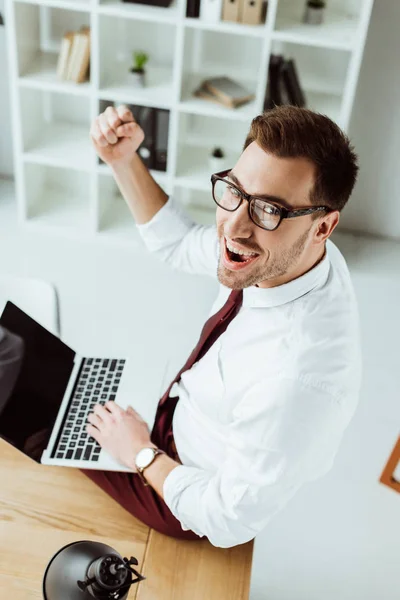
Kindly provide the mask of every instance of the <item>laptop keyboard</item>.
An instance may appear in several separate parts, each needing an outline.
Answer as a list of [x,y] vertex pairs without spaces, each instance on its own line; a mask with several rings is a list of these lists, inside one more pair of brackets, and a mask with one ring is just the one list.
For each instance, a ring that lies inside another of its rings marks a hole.
[[111,359],[85,358],[82,370],[74,391],[64,425],[55,454],[55,458],[90,461],[98,461],[101,449],[100,445],[91,437],[87,433],[88,417],[96,404],[104,404],[109,401],[114,402],[125,363],[125,359]]

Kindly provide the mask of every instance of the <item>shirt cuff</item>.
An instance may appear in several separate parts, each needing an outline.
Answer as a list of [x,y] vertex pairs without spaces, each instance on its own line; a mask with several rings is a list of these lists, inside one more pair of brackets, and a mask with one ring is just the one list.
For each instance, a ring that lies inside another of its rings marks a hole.
[[137,224],[136,227],[147,248],[151,251],[173,244],[182,239],[196,223],[182,210],[177,201],[170,197],[167,201],[152,218],[151,220],[143,224]]
[[[187,487],[200,480],[204,479],[204,471],[195,467],[191,467],[180,465],[171,471],[167,476],[164,482],[163,491],[164,500],[171,512],[179,521],[184,531],[193,530],[193,528],[186,525],[182,521],[179,514],[178,506],[179,498],[182,493]],[[199,536],[203,536],[205,534],[195,531]]]

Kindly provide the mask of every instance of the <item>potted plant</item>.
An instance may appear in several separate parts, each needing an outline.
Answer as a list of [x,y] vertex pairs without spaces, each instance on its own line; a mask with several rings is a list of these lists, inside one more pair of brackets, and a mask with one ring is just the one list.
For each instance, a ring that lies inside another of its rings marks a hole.
[[130,70],[130,74],[131,79],[136,86],[137,87],[145,87],[145,71],[144,66],[149,61],[149,57],[146,53],[139,51],[134,51],[132,54],[133,61],[133,65]]
[[225,155],[221,147],[214,147],[209,157],[209,162],[211,170],[215,173],[220,171],[223,170],[225,161]]
[[303,20],[303,22],[309,24],[314,24],[318,25],[323,22],[326,5],[326,0],[307,0]]

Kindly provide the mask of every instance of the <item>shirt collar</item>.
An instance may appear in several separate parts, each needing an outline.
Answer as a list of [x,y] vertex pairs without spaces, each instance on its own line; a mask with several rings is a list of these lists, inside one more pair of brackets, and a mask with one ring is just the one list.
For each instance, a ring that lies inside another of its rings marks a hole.
[[274,307],[282,305],[295,300],[299,298],[325,282],[328,276],[330,268],[330,261],[328,253],[328,242],[324,258],[314,267],[309,271],[303,275],[282,285],[271,288],[261,288],[254,286],[243,289],[243,307]]

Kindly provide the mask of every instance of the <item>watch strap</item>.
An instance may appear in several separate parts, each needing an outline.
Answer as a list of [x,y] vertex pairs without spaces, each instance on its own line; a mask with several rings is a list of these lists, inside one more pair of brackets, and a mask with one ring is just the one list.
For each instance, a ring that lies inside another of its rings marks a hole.
[[137,473],[145,486],[149,486],[150,485],[147,481],[143,473],[144,473],[145,469],[151,465],[159,454],[166,454],[166,452],[158,448],[152,448],[154,451],[154,455],[151,461],[146,467],[138,468],[137,469]]

